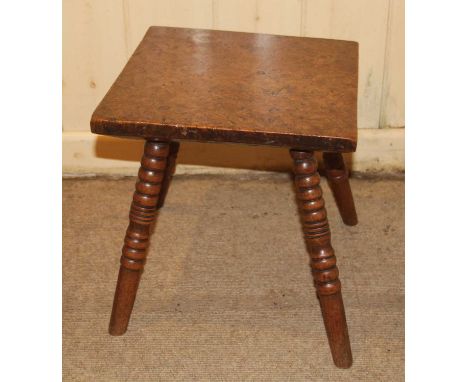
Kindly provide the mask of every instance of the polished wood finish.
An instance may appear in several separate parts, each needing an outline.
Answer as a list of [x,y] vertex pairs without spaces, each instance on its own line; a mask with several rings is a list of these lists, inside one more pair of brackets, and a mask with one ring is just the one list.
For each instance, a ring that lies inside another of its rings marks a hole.
[[170,142],[170,146],[169,153],[167,160],[167,165],[159,197],[158,202],[157,208],[162,208],[164,204],[172,178],[175,172],[176,166],[176,162],[180,144],[174,141]]
[[150,235],[150,227],[156,219],[158,208],[158,202],[167,166],[167,159],[170,149],[169,143],[150,140],[146,142],[134,194],[129,216],[130,223],[127,229],[122,252],[120,269],[118,278],[109,328],[109,333],[113,335],[121,335],[126,332],[146,258]]
[[344,308],[341,293],[341,283],[338,277],[339,273],[336,264],[336,259],[334,251],[331,245],[331,236],[324,201],[320,184],[320,176],[317,171],[317,162],[311,151],[290,150],[291,156],[293,160],[296,192],[303,226],[304,235],[311,262],[312,275],[321,307],[324,322],[334,362],[338,367],[347,368],[352,365],[352,357]]
[[341,153],[323,153],[323,158],[325,166],[327,177],[341,216],[344,223],[351,226],[356,225],[358,221],[353,197],[349,181],[349,175]]
[[357,42],[326,39],[165,27],[151,27],[123,70],[92,116],[91,128],[94,133],[110,135],[183,140],[183,139],[283,146],[334,152],[355,152],[357,137],[357,104],[358,46]]

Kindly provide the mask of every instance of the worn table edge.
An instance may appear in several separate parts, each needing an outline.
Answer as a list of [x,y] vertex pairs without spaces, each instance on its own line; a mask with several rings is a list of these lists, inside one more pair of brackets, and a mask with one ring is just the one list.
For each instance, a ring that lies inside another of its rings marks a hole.
[[286,133],[264,132],[226,129],[221,127],[205,127],[201,129],[197,126],[184,125],[180,124],[175,125],[144,122],[124,121],[111,121],[93,116],[90,122],[91,132],[100,135],[133,138],[171,140],[185,140],[205,142],[228,143],[234,143],[296,148],[309,150],[333,152],[356,152],[357,137],[351,138],[328,136],[300,135],[296,133]]

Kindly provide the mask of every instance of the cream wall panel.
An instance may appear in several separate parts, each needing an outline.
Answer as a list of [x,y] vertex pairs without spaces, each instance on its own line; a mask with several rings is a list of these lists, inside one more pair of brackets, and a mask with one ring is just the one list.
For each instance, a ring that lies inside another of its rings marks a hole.
[[301,11],[303,2],[299,0],[257,0],[256,31],[260,33],[268,33],[300,36],[301,31]]
[[63,127],[64,131],[88,130],[90,117],[92,112],[120,72],[127,59],[127,49],[125,43],[125,28],[123,4],[121,0],[63,0]]
[[148,27],[153,25],[211,29],[213,26],[213,0],[124,0],[127,18],[127,30],[130,50],[132,53],[143,37]]
[[307,0],[304,7],[305,16],[302,28],[305,36],[352,40],[359,42],[359,80],[358,127],[363,128],[379,128],[382,85],[384,74],[385,49],[388,13],[388,0]]
[[302,0],[213,0],[213,25],[215,29],[239,31],[291,35],[300,36]]
[[213,0],[213,26],[215,29],[235,31],[246,32],[255,32],[257,23],[257,5],[255,0]]
[[386,47],[386,57],[382,95],[381,114],[380,127],[401,127],[405,125],[405,30],[404,19],[405,17],[404,0],[390,0],[389,17],[388,29]]

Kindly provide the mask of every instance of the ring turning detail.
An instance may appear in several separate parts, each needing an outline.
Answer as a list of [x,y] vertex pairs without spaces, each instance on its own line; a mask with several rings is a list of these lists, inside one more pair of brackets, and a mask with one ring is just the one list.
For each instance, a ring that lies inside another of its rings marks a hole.
[[170,149],[169,142],[147,141],[144,149],[144,153],[142,158],[129,215],[129,225],[127,229],[122,250],[121,263],[109,329],[110,334],[121,335],[126,331],[135,299],[140,279],[144,266],[149,245],[150,229],[151,224],[155,222],[158,210],[158,201],[166,173],[167,159]]
[[320,176],[317,170],[317,162],[311,151],[290,150],[293,161],[293,167],[296,192],[306,245],[310,258],[310,263],[315,286],[321,306],[323,317],[334,362],[338,367],[347,368],[352,365],[352,357],[344,308],[341,293],[341,284],[334,251],[331,245],[331,237],[324,200],[322,196],[322,190],[320,186]]

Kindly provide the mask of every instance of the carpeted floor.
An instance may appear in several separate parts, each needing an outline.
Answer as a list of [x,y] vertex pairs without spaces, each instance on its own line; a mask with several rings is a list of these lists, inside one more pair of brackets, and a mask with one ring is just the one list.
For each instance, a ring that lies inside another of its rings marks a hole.
[[176,176],[158,221],[128,332],[122,337],[111,337],[107,332],[123,236],[125,232],[134,179],[63,180],[63,381],[404,381],[404,182],[400,180],[351,180],[360,221],[356,227],[343,226],[326,182],[323,186],[341,278],[355,365],[349,370],[337,369],[332,363],[318,302],[315,296],[290,179],[284,174],[259,176]]

